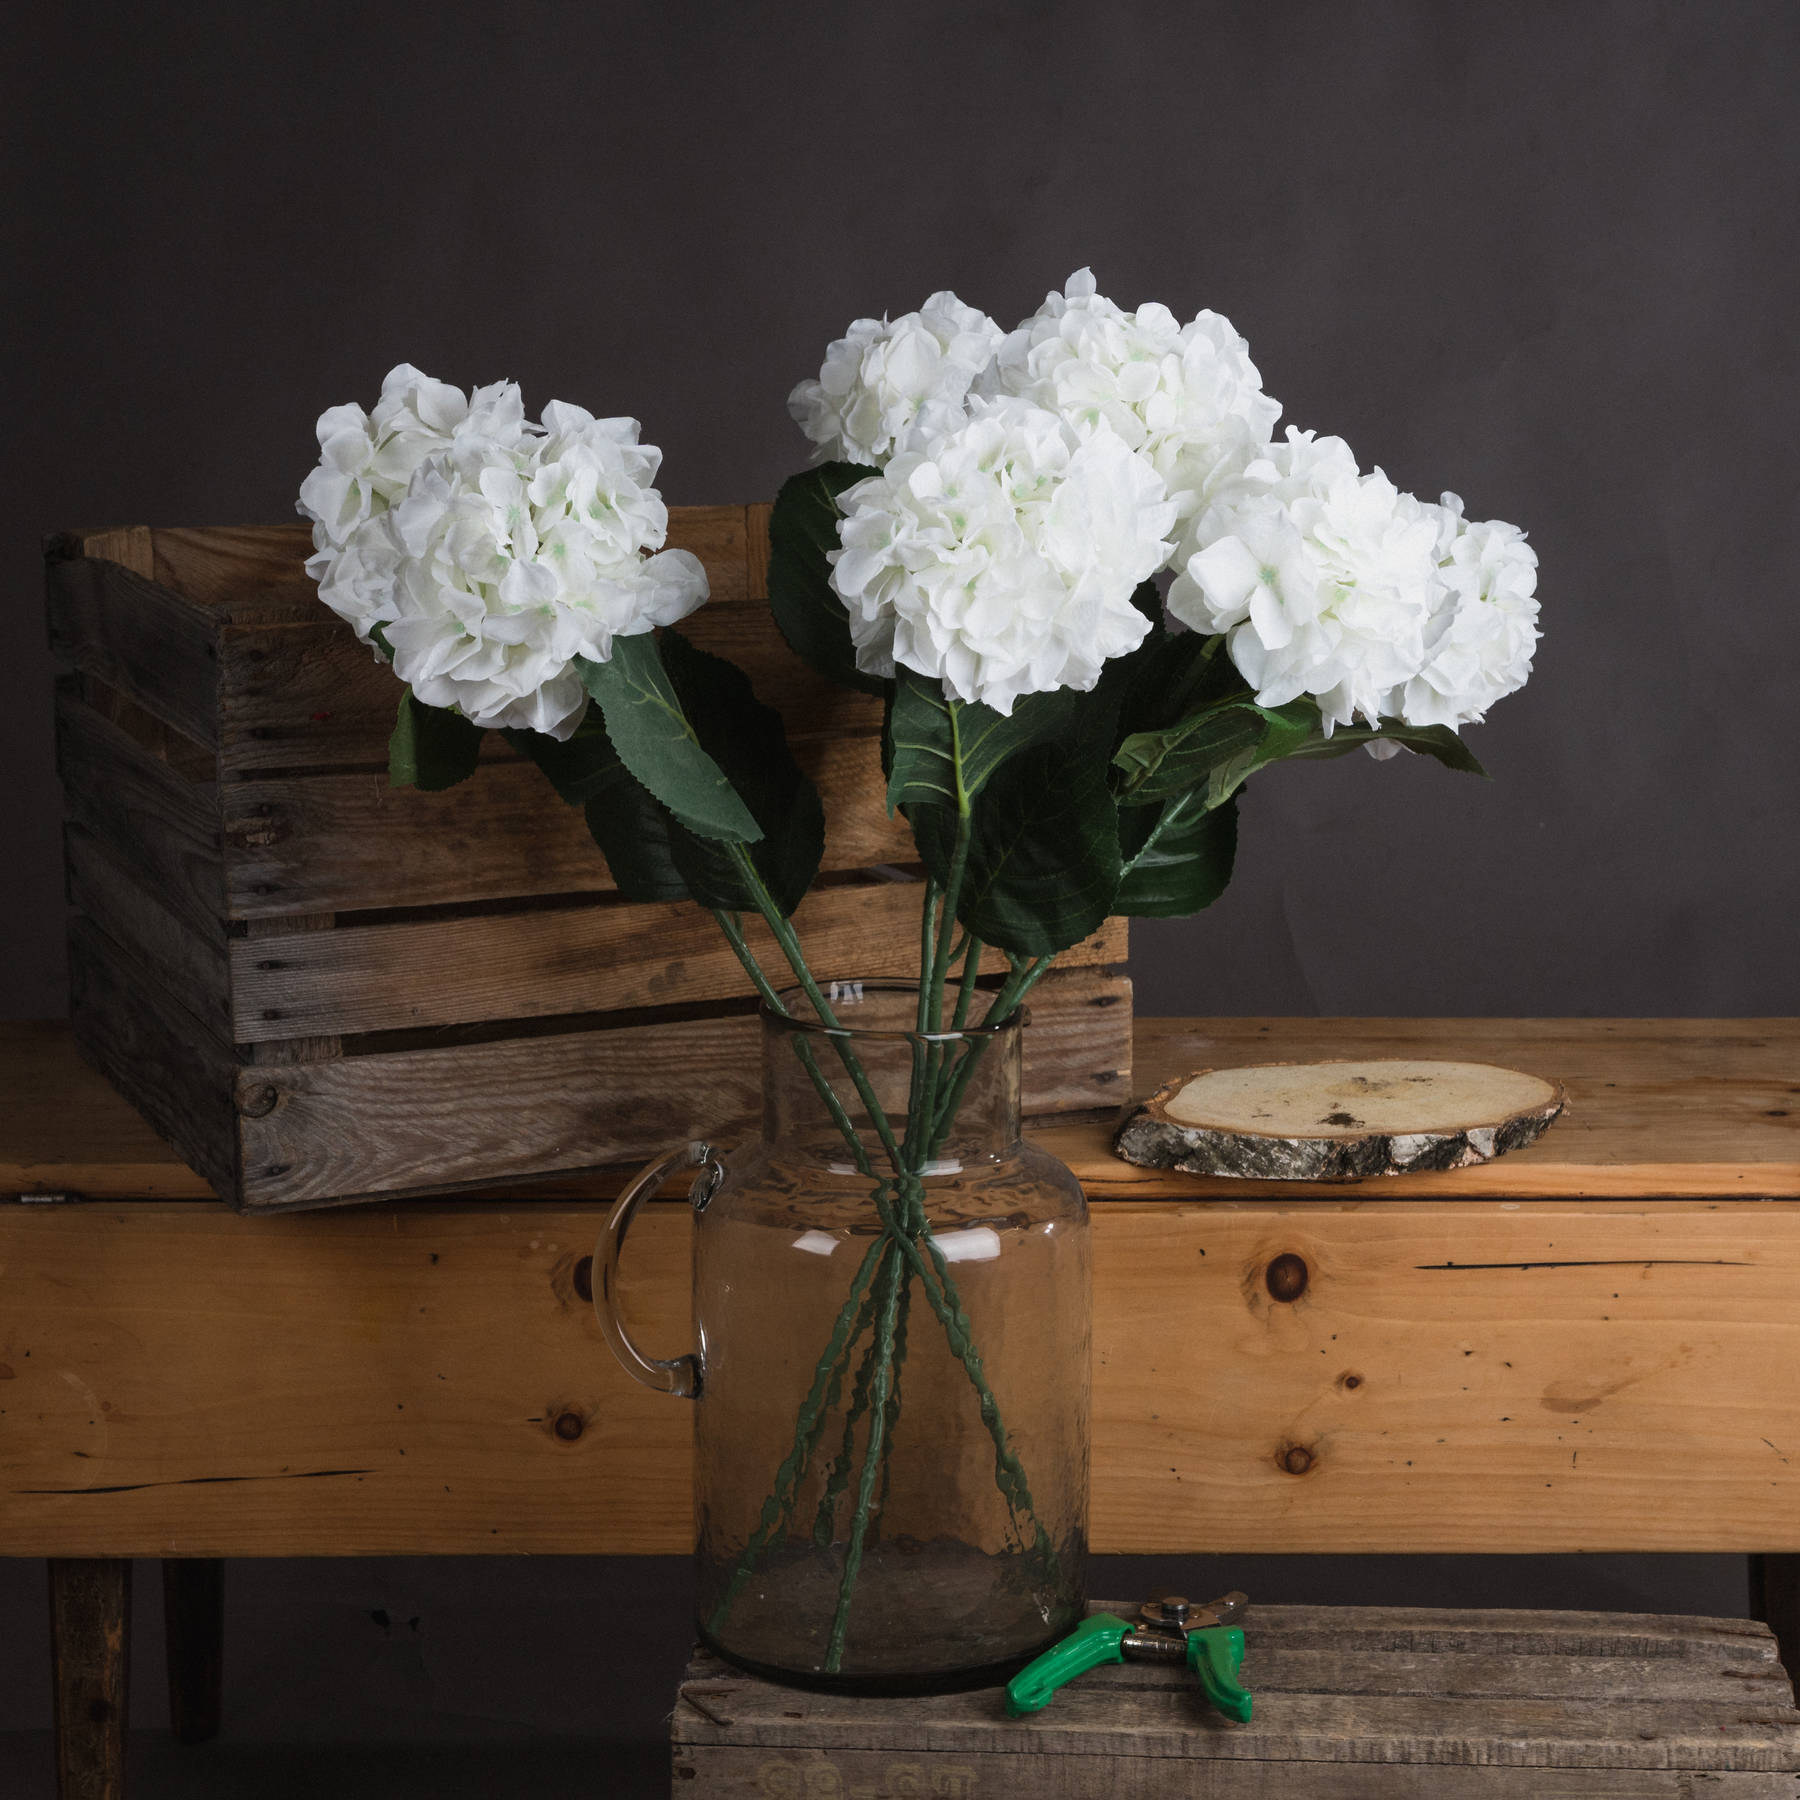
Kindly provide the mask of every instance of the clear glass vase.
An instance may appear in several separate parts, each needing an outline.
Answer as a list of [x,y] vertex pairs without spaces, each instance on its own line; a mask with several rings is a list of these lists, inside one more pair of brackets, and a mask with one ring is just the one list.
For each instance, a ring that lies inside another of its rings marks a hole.
[[[789,1017],[764,1010],[762,1136],[718,1163],[701,1144],[652,1166],[620,1199],[596,1257],[595,1303],[615,1352],[643,1380],[696,1398],[698,1619],[702,1639],[734,1662],[787,1680],[872,1692],[932,1691],[997,1680],[1066,1632],[1083,1615],[1090,1320],[1089,1234],[1084,1198],[1069,1169],[1019,1135],[1021,1016],[928,1035],[917,1030],[917,989],[870,983],[832,983],[827,995],[835,1029],[794,996]],[[695,1355],[660,1363],[640,1356],[622,1332],[613,1301],[619,1247],[631,1214],[660,1176],[683,1159],[706,1166],[696,1184]]]

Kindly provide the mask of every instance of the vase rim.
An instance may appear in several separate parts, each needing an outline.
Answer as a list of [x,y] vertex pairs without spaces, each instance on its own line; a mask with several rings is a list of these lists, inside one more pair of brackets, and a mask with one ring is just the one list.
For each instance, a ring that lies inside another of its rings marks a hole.
[[[811,1004],[801,986],[791,986],[778,991],[777,998],[791,1010],[779,1012],[765,999],[760,1006],[761,1015],[771,1027],[830,1038],[941,1043],[1000,1038],[1029,1022],[1029,1011],[1023,1004],[1015,1006],[1005,1018],[934,1032],[890,1026],[830,1025],[811,1015]],[[860,1005],[870,998],[887,995],[917,997],[920,985],[917,981],[849,978],[818,983],[826,1001],[834,1007]]]

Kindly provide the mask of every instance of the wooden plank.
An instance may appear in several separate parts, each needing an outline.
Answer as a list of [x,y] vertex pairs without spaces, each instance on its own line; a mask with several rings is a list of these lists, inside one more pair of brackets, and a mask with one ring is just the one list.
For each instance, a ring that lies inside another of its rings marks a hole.
[[[236,918],[456,904],[537,895],[605,891],[613,884],[579,809],[564,805],[532,764],[516,761],[484,764],[466,781],[439,794],[391,788],[384,772],[269,778],[225,784],[222,790],[229,916]],[[826,869],[834,871],[912,859],[916,854],[904,823],[889,819],[879,799],[879,745],[870,738],[803,745],[801,759],[820,790],[827,821]]]
[[[1134,1067],[1140,1093],[1188,1068],[1317,1058],[1414,1056],[1495,1062],[1560,1082],[1569,1092],[1568,1110],[1536,1143],[1481,1167],[1343,1184],[1347,1192],[1436,1196],[1800,1197],[1800,1019],[1266,1019],[1236,1020],[1144,1019]],[[1056,1151],[1076,1168],[1091,1196],[1155,1198],[1296,1198],[1321,1191],[1301,1185],[1155,1171],[1126,1165],[1090,1137],[1084,1144],[1060,1139]]]
[[212,748],[218,740],[215,682],[216,622],[192,602],[120,564],[68,553],[67,544],[54,544],[46,565],[49,635],[53,655],[114,688],[203,747]]
[[[690,1137],[731,1144],[753,1133],[761,1110],[761,1025],[755,1016],[611,1027],[238,1070],[235,1094],[241,1129],[244,1206],[253,1210],[304,1206],[469,1180],[473,1168],[483,1185],[551,1170],[646,1158]],[[1095,971],[1075,969],[1040,982],[1026,1058],[1023,1101],[1028,1114],[1096,1104],[1091,1071],[1127,1030],[1121,1005],[1129,985]],[[1096,1013],[1121,1019],[1115,1038],[1097,1034],[1085,1021]],[[1058,1030],[1059,1013],[1078,1010],[1082,1025]]]
[[[1107,1148],[1111,1120],[1045,1124],[1034,1134],[1076,1171],[1091,1199],[1278,1204],[1297,1213],[1344,1205],[1406,1211],[1418,1201],[1548,1201],[1615,1198],[1659,1201],[1658,1211],[1770,1196],[1800,1197],[1800,1166],[1791,1123],[1766,1115],[1792,1105],[1790,1072],[1800,1063],[1800,1021],[1790,1020],[1294,1020],[1196,1021],[1139,1018],[1135,1021],[1134,1087],[1143,1092],[1196,1043],[1222,1044],[1238,1034],[1253,1034],[1260,1054],[1285,1045],[1413,1043],[1435,1053],[1465,1044],[1491,1058],[1567,1075],[1575,1111],[1535,1145],[1486,1170],[1415,1176],[1369,1188],[1250,1183],[1165,1176],[1122,1164]],[[0,1022],[0,1193],[68,1190],[100,1199],[199,1197],[209,1191],[78,1058],[65,1025]],[[532,1194],[577,1200],[616,1192],[619,1174],[603,1172],[532,1186]]]
[[124,1560],[52,1559],[49,1568],[52,1669],[58,1800],[125,1800],[129,1708],[131,1565]]
[[155,891],[161,903],[199,935],[223,930],[224,878],[216,783],[192,783],[78,698],[68,686],[60,684],[56,703],[57,759],[68,818],[107,844],[114,855],[136,871],[141,883]]
[[[1800,1365],[1800,1211],[1792,1206],[1389,1204],[1342,1200],[1302,1208],[1115,1205],[1095,1211],[1093,1547],[1101,1552],[1794,1552],[1800,1549]],[[682,1552],[690,1546],[690,1411],[633,1384],[613,1362],[573,1281],[604,1217],[604,1206],[420,1204],[248,1219],[208,1206],[0,1207],[0,1528],[12,1554],[256,1555]],[[628,1316],[658,1355],[688,1348],[687,1209],[657,1202],[635,1226],[626,1264]],[[1281,1253],[1305,1253],[1315,1277],[1296,1304],[1271,1301],[1265,1271]],[[1662,1655],[1668,1621],[1637,1620],[1630,1655]],[[1487,1653],[1526,1654],[1533,1641],[1501,1615]],[[1587,1619],[1552,1649],[1590,1656],[1605,1632]],[[1436,1647],[1417,1617],[1398,1622],[1395,1651]],[[1328,1649],[1341,1625],[1322,1612],[1311,1648]],[[565,1410],[583,1426],[573,1443],[552,1429]],[[1284,1453],[1299,1446],[1312,1460],[1296,1475]]]
[[[1800,1721],[1790,1708],[1746,1713],[1745,1703],[1697,1702],[1675,1709],[1666,1702],[1508,1699],[1445,1702],[1416,1696],[1271,1694],[1248,1724],[1232,1725],[1196,1706],[1192,1689],[1126,1690],[1097,1672],[1060,1691],[1045,1712],[1006,1722],[995,1689],[909,1700],[859,1696],[854,1727],[862,1748],[935,1757],[981,1753],[1009,1741],[1015,1753],[1268,1763],[1330,1764],[1490,1766],[1532,1769],[1664,1769],[1793,1773],[1800,1770]],[[679,1742],[689,1747],[751,1741],[764,1750],[815,1749],[843,1728],[813,1723],[818,1699],[770,1684],[743,1682],[719,1702],[734,1707],[727,1725],[715,1725],[689,1706],[678,1709]]]
[[77,917],[71,924],[68,941],[75,1040],[81,1051],[168,1142],[170,1150],[229,1199],[237,1186],[236,1128],[233,1099],[234,1063],[229,1049],[217,1034],[90,920]]
[[1214,1800],[1456,1800],[1700,1800],[1792,1800],[1793,1776],[1785,1773],[1707,1773],[1638,1769],[1553,1772],[1535,1768],[1337,1764],[1325,1778],[1316,1763],[1254,1758],[1208,1761],[1185,1758],[1151,1759],[1115,1754],[1047,1754],[1018,1749],[920,1757],[909,1753],[762,1749],[728,1745],[682,1751],[673,1764],[675,1791],[694,1800],[812,1800],[812,1796],[943,1796],[945,1800]]
[[[619,1010],[751,996],[755,991],[713,917],[688,903],[640,904],[613,902],[525,912],[432,918],[236,940],[230,947],[236,1040],[247,1043],[311,1033],[351,1034],[478,1021]],[[921,883],[883,882],[815,888],[794,915],[818,978],[917,978]],[[1126,923],[1118,919],[1064,955],[1068,967],[1123,961],[1127,952]],[[756,919],[746,929],[758,961],[784,986],[787,967],[768,930]],[[983,959],[984,974],[1004,973],[1006,957],[993,950]]]
[[172,988],[215,1037],[229,1042],[233,1026],[230,970],[223,924],[217,922],[210,933],[199,930],[192,919],[172,912],[134,870],[117,858],[104,841],[82,824],[73,821],[65,827],[64,840],[68,896],[73,909],[91,919],[120,950],[128,964],[158,973],[164,986]]

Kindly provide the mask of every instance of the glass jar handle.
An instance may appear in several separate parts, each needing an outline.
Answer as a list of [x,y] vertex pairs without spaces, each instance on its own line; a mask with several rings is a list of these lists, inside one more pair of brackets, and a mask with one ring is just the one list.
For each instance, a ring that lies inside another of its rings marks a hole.
[[617,1298],[620,1259],[628,1229],[639,1208],[656,1194],[669,1174],[683,1166],[703,1169],[693,1186],[692,1199],[696,1211],[703,1210],[724,1177],[724,1168],[707,1143],[696,1140],[649,1163],[621,1192],[598,1239],[593,1258],[593,1308],[607,1342],[620,1364],[643,1385],[681,1397],[694,1398],[700,1390],[701,1372],[698,1356],[689,1354],[669,1359],[650,1358],[641,1353],[628,1337],[619,1314]]

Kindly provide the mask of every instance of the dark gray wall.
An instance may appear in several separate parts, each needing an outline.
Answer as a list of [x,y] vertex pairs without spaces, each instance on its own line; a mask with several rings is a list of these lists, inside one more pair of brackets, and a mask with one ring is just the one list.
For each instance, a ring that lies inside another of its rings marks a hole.
[[459,383],[517,376],[532,406],[555,395],[643,418],[674,503],[764,498],[804,456],[782,399],[852,316],[911,306],[942,284],[1011,322],[1084,261],[1114,298],[1228,313],[1294,421],[1338,433],[1402,484],[1527,526],[1541,557],[1546,636],[1533,684],[1470,735],[1497,779],[1482,785],[1411,760],[1275,770],[1247,799],[1239,885],[1208,918],[1139,929],[1134,967],[1144,1011],[1748,1013],[1800,1011],[1800,965],[1787,927],[1797,861],[1795,416],[1800,141],[1793,120],[1800,10],[1788,4],[1271,4],[902,4],[783,7],[766,22],[719,5],[43,9],[15,33],[7,111],[26,176],[12,220],[23,250],[0,496],[0,549],[18,633],[0,668],[0,842],[7,848],[0,1017],[60,1011],[60,875],[35,548],[45,530],[78,522],[216,523],[289,517],[323,405],[374,391],[402,357]]
[[[1248,798],[1238,886],[1203,920],[1138,930],[1134,969],[1144,1012],[1800,1012],[1790,918],[1796,863],[1796,293],[1800,142],[1793,118],[1800,10],[1787,4],[1204,3],[826,6],[794,0],[764,21],[722,5],[46,7],[13,22],[0,95],[15,179],[0,542],[13,634],[0,661],[0,1017],[61,1011],[61,885],[37,563],[40,536],[67,524],[245,522],[289,517],[323,405],[373,392],[402,357],[459,383],[517,376],[533,406],[554,395],[643,417],[673,503],[765,498],[803,457],[782,398],[853,315],[908,308],[943,284],[1009,322],[1085,261],[1114,298],[1227,312],[1296,422],[1339,433],[1402,484],[1529,527],[1541,557],[1547,636],[1534,684],[1474,734],[1491,786],[1402,760],[1275,771]],[[513,1736],[651,1737],[681,1635],[678,1576],[591,1569],[573,1613],[567,1570],[519,1564],[489,1575],[384,1564],[320,1576],[280,1565],[236,1579],[233,1747],[146,1781],[145,1792],[453,1791],[444,1753],[257,1754],[248,1738],[476,1736],[444,1714],[510,1719]],[[1278,1563],[1247,1578],[1267,1596],[1740,1608],[1742,1564],[1640,1562],[1535,1575],[1442,1560],[1383,1565]],[[597,1709],[578,1679],[584,1626],[663,1604],[652,1671]],[[553,1793],[605,1774],[583,1750],[449,1754],[469,1791],[502,1792],[501,1766]],[[7,1715],[13,1788],[37,1787],[44,1765],[43,1689],[23,1686]],[[40,1616],[35,1571],[6,1579],[0,1643],[30,1644]],[[614,1787],[655,1792],[653,1751],[611,1763]],[[438,1633],[418,1658],[398,1619]],[[147,1679],[139,1719],[161,1717]]]

